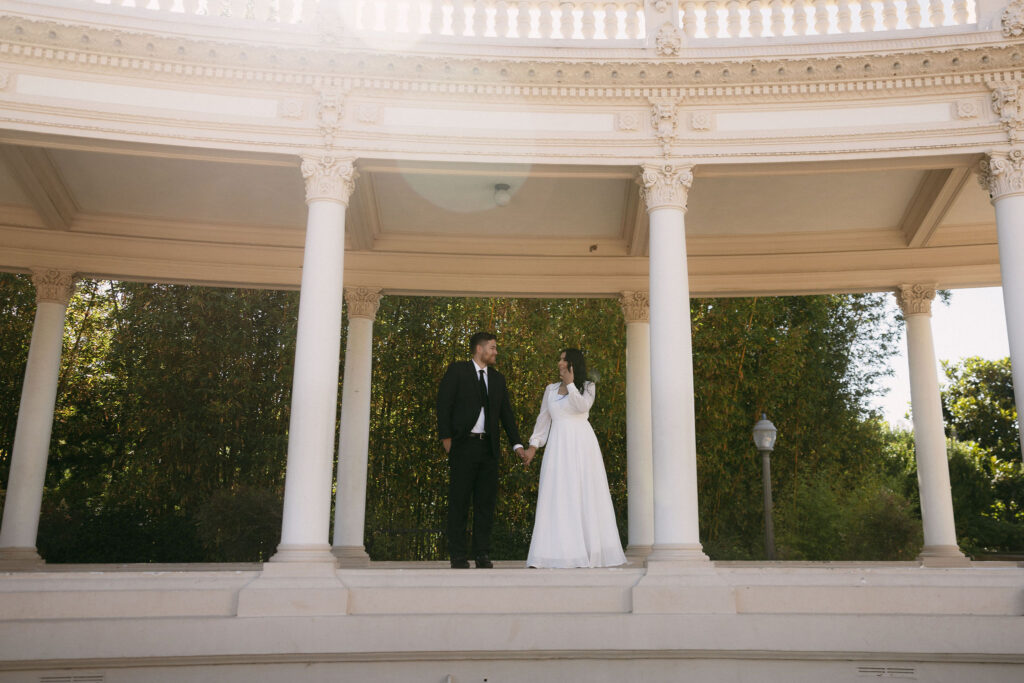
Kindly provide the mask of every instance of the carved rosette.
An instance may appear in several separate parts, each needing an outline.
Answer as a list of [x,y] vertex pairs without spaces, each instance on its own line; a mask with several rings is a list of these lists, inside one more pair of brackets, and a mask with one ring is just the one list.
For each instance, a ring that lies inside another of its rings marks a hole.
[[649,322],[649,294],[645,291],[622,291],[619,301],[624,314],[625,323],[645,323]]
[[67,306],[74,291],[75,279],[74,272],[51,269],[33,269],[32,274],[32,280],[36,290],[36,302],[50,302]]
[[642,168],[642,172],[638,181],[641,187],[641,195],[645,202],[649,212],[659,208],[675,208],[685,211],[687,205],[688,193],[693,181],[692,165],[675,165],[666,163],[664,164],[645,164]]
[[1006,133],[1011,143],[1017,140],[1021,129],[1024,125],[1024,103],[1019,86],[1015,83],[997,83],[990,85],[992,89],[991,98],[992,107]]
[[349,319],[350,318],[364,318],[372,320],[375,319],[379,306],[381,298],[381,293],[379,289],[363,288],[347,288],[343,291]]
[[1012,0],[1003,12],[1001,21],[1003,36],[1009,38],[1016,38],[1024,35],[1024,0]]
[[1013,149],[1006,153],[991,153],[979,163],[979,182],[983,188],[987,190],[993,202],[1007,196],[1019,194],[1024,194],[1024,151],[1017,149]]
[[354,165],[355,159],[336,157],[326,153],[319,155],[306,155],[302,156],[301,172],[305,182],[307,203],[320,200],[337,201],[347,206],[358,174]]
[[931,304],[936,294],[936,286],[932,284],[905,284],[897,287],[895,294],[904,316],[917,315],[931,315]]

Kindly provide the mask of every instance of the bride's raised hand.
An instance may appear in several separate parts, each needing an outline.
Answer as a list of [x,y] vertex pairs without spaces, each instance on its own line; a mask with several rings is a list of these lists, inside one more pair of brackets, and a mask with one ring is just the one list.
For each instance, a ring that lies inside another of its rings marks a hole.
[[560,378],[563,383],[566,387],[574,382],[574,373],[572,368],[567,365],[566,367],[560,370]]

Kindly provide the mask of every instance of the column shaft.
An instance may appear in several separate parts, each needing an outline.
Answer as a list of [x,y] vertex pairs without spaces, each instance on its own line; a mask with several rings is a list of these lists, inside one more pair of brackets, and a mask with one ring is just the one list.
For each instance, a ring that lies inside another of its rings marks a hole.
[[1024,195],[1005,196],[994,202],[996,217],[1004,303],[1016,407],[1019,418],[1021,453],[1024,459],[1024,414]]
[[0,560],[41,561],[36,549],[37,536],[57,391],[67,304],[71,294],[73,280],[71,274],[57,271],[39,271],[33,278],[37,288],[37,305],[15,433],[7,491],[0,528]]
[[934,286],[904,285],[898,289],[898,297],[905,316],[911,393],[912,415],[924,537],[924,546],[920,558],[927,564],[964,564],[966,560],[957,545],[941,401],[931,325],[930,304],[935,292]]
[[650,552],[654,543],[654,530],[651,391],[650,330],[648,319],[648,303],[646,293],[626,291],[621,299],[626,316],[626,386],[627,462],[628,544],[626,551],[630,559],[643,560]]
[[281,543],[271,561],[312,562],[335,562],[329,543],[331,492],[338,389],[342,304],[345,214],[354,181],[355,172],[351,161],[323,156],[303,158],[302,172],[306,182],[308,214],[301,283],[285,484]]
[[369,558],[364,547],[366,490],[372,375],[372,348],[373,320],[380,297],[379,292],[370,290],[345,290],[349,318],[344,373],[338,454],[338,468],[333,551],[343,566],[359,566],[368,564]]

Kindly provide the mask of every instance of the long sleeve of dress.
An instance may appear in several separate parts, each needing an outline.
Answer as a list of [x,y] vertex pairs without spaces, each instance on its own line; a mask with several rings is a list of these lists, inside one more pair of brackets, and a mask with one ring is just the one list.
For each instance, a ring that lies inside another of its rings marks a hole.
[[593,405],[596,395],[595,383],[587,381],[584,386],[582,395],[574,383],[570,383],[567,388],[568,392],[566,399],[574,412],[579,413],[588,413]]
[[551,393],[547,387],[543,396],[539,414],[535,423],[534,429],[529,441],[529,446],[543,447],[547,440],[551,424],[551,417],[548,406],[548,396]]

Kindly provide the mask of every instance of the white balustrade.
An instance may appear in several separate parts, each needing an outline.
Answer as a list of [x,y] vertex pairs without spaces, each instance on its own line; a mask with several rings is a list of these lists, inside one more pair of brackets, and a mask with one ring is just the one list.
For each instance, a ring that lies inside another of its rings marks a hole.
[[[661,28],[644,26],[644,2],[625,0],[77,0],[83,4],[94,4],[133,13],[160,13],[214,17],[222,21],[316,26],[323,21],[341,21],[346,34],[411,34],[431,39],[473,41],[493,39],[522,43],[556,41],[613,44],[629,41],[634,45]],[[840,34],[927,30],[972,25],[975,0],[680,0],[677,21],[688,47],[705,40],[732,41],[752,40],[771,41]]]

